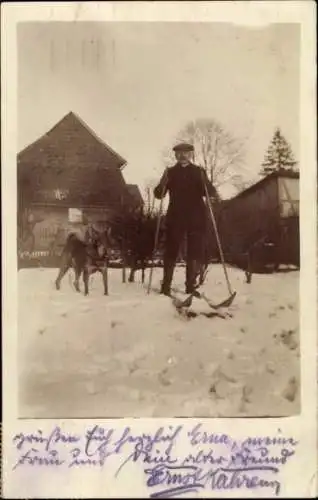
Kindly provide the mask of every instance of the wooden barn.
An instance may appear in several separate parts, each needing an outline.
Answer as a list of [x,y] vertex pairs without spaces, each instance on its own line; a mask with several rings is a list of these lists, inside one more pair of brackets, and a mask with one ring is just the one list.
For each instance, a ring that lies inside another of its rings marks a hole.
[[231,199],[221,202],[216,214],[218,227],[226,260],[231,263],[239,265],[242,261],[242,257],[254,251],[259,254],[255,264],[255,272],[270,263],[277,269],[280,264],[290,264],[300,267],[299,213],[299,172],[281,171],[269,175]]
[[122,171],[126,164],[126,160],[99,139],[91,129],[74,113],[70,112],[43,136],[20,152],[17,159],[18,209],[18,251],[35,251],[44,253],[60,248],[70,230],[85,221],[97,223],[101,225],[106,224],[122,209],[123,205],[138,208],[143,202],[138,186],[126,184]]

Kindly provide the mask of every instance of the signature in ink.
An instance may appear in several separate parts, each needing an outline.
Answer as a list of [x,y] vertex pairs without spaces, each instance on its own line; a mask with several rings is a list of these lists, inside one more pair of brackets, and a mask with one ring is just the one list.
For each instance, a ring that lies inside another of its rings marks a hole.
[[273,489],[276,496],[280,494],[281,485],[278,480],[265,479],[267,473],[277,474],[280,470],[275,467],[245,467],[241,468],[221,467],[214,469],[212,468],[205,472],[201,467],[191,466],[173,466],[165,464],[161,464],[151,468],[145,469],[144,473],[148,476],[146,485],[150,488],[160,486],[160,489],[150,494],[151,498],[168,498],[182,494],[193,492],[198,492],[199,490],[209,488],[213,490],[224,490],[248,488],[248,489],[267,488]]

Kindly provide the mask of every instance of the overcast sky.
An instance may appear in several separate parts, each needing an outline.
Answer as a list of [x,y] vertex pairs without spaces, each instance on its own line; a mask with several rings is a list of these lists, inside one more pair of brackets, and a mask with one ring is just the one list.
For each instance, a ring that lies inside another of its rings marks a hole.
[[104,140],[129,162],[124,172],[127,181],[139,184],[141,188],[148,179],[158,178],[162,171],[162,152],[173,143],[174,137],[187,121],[198,118],[212,118],[218,120],[233,136],[246,138],[246,167],[252,179],[256,176],[275,127],[279,126],[291,145],[297,160],[299,155],[299,29],[297,25],[272,25],[268,27],[247,28],[217,23],[51,23],[19,24],[18,33],[18,142],[20,150],[41,136],[70,111],[74,111]]

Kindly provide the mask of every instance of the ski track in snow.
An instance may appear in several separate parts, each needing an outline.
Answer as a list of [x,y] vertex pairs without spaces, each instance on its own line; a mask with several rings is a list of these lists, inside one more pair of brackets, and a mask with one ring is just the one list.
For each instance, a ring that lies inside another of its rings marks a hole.
[[[298,271],[268,275],[254,275],[251,284],[246,284],[244,273],[236,269],[229,269],[230,279],[238,295],[229,310],[233,317],[225,319],[200,316],[190,320],[179,316],[168,297],[146,293],[148,271],[144,287],[140,282],[140,273],[136,273],[136,283],[121,283],[121,270],[111,269],[109,277],[109,296],[104,296],[101,276],[95,274],[91,279],[89,297],[76,293],[71,287],[69,275],[65,275],[60,292],[53,289],[57,269],[21,269],[18,274],[19,296],[18,335],[19,395],[19,417],[29,418],[124,417],[175,417],[277,416],[297,414],[300,410],[300,361],[299,338]],[[203,289],[208,297],[214,302],[224,299],[228,294],[221,265],[212,265]],[[174,283],[183,288],[184,269],[176,268]],[[194,311],[209,310],[203,300],[193,299]],[[162,274],[162,269],[156,269],[153,276],[153,287],[159,287]]]

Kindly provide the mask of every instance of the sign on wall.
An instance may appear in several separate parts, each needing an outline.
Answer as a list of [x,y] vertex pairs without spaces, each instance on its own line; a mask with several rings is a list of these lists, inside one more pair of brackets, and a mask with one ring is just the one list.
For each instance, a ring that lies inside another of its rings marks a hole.
[[83,221],[83,213],[81,209],[73,208],[69,208],[68,213],[68,221],[71,223],[82,223]]

